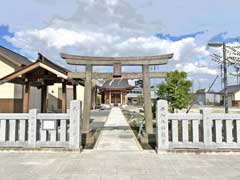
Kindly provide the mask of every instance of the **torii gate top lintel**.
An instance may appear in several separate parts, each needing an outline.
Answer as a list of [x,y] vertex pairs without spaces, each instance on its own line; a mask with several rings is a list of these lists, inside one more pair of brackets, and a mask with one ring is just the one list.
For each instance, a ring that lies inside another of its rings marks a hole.
[[169,59],[173,58],[173,54],[166,54],[162,55],[150,56],[122,57],[100,57],[86,56],[82,56],[70,55],[63,53],[61,53],[61,57],[64,59],[65,59],[68,64],[77,65],[93,65],[97,66],[106,65],[111,65],[118,64],[131,66],[132,65],[136,66],[139,65],[160,65],[167,64]]

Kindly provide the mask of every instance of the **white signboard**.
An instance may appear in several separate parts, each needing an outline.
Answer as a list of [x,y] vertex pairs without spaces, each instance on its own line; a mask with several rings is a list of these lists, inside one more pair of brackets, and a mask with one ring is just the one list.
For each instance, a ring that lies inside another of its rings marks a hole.
[[42,120],[42,129],[45,130],[55,130],[56,128],[56,121],[54,120]]

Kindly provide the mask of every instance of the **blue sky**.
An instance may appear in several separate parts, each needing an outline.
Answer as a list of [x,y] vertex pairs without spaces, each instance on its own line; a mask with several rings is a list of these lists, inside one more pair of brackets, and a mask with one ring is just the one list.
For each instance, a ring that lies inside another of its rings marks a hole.
[[[211,60],[209,55],[215,51],[211,48],[207,48],[207,43],[214,41],[226,42],[230,44],[238,44],[239,38],[240,21],[238,16],[240,2],[236,0],[229,1],[225,0],[203,0],[199,1],[185,0],[178,1],[176,0],[133,0],[131,1],[123,0],[26,0],[24,2],[15,0],[1,2],[3,8],[0,12],[0,44],[6,47],[16,51],[28,57],[32,60],[36,60],[37,52],[41,52],[52,60],[65,66],[65,62],[60,58],[59,53],[62,52],[82,55],[105,56],[136,56],[153,55],[169,53],[174,53],[174,58],[170,61],[168,65],[157,68],[162,71],[168,71],[176,69],[188,72],[190,78],[194,83],[194,89],[201,88],[207,88],[219,73],[220,75],[219,66]],[[213,88],[218,91],[221,87],[220,78]],[[229,84],[237,83],[235,79],[230,78]],[[233,72],[233,67],[228,69]],[[130,67],[125,69],[132,70]]]
[[4,25],[0,25],[0,44],[5,47],[10,49],[13,50],[17,51],[19,49],[17,48],[9,42],[4,39],[5,36],[13,37],[13,35],[15,34],[11,33],[10,34],[9,27]]

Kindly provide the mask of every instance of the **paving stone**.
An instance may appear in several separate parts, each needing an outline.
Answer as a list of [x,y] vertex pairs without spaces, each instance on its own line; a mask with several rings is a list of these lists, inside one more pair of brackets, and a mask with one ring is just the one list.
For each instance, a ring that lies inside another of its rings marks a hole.
[[114,106],[111,110],[107,120],[101,133],[94,149],[100,151],[138,151],[142,150],[140,146],[124,116],[120,108]]
[[0,153],[0,160],[1,164],[0,169],[0,180],[61,180],[65,179],[80,180],[91,179],[98,180],[110,179],[133,180],[137,179],[150,180],[234,180],[240,180],[240,173],[239,169],[240,165],[240,154],[232,155],[197,155],[171,154],[159,155],[153,152],[145,151],[136,152],[130,151],[129,152],[123,151],[103,151],[87,150],[89,151],[84,151],[80,154],[57,152],[59,153]]

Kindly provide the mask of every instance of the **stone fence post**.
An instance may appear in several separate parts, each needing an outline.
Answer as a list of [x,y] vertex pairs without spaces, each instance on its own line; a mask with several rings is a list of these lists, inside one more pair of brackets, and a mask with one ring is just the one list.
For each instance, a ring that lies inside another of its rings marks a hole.
[[157,103],[157,113],[156,117],[157,123],[156,137],[157,145],[157,152],[164,151],[169,149],[168,131],[168,105],[167,101],[163,100],[158,100]]
[[210,115],[211,111],[210,113],[210,110],[204,109],[202,110],[203,122],[203,140],[205,148],[210,148],[212,143],[212,121],[209,115]]
[[81,138],[82,140],[81,133],[81,113],[82,105],[81,101],[77,100],[72,100],[70,103],[70,128],[69,147],[71,149],[80,149],[81,147]]
[[29,110],[29,116],[28,125],[29,123],[28,132],[28,146],[31,148],[36,148],[36,144],[37,128],[37,116],[38,110],[36,109],[33,109]]

